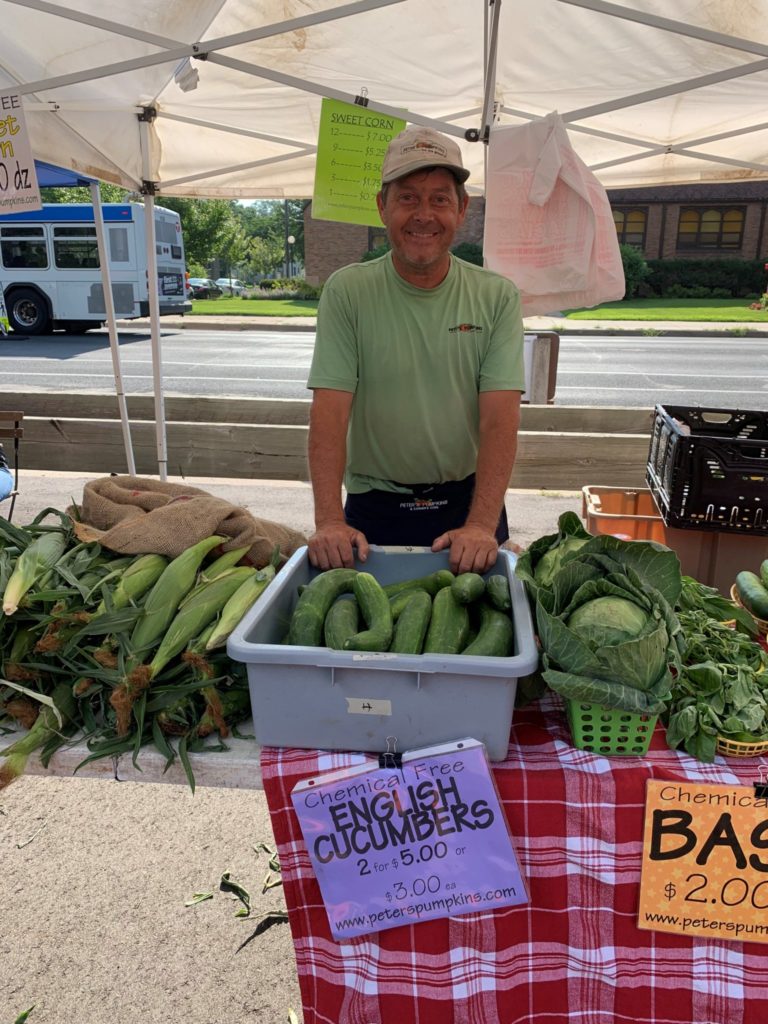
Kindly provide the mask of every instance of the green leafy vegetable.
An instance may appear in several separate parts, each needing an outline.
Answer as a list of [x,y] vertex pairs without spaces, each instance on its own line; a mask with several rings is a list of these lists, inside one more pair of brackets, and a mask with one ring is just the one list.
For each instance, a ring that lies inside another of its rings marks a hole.
[[[666,742],[671,749],[682,747],[692,756],[704,762],[712,762],[715,756],[718,737],[744,742],[762,742],[768,738],[768,653],[745,634],[723,624],[701,607],[694,607],[678,614],[686,645],[684,662],[673,683],[666,723]],[[704,593],[705,607],[719,608],[719,601]],[[699,604],[698,588],[691,588],[686,584],[683,589],[693,591],[694,604]]]

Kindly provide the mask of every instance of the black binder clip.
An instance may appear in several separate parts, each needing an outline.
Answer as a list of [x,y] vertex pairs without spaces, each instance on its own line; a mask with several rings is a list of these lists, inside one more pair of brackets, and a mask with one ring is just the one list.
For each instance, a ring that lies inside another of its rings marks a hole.
[[368,95],[368,91],[366,87],[361,87],[359,95],[355,96],[354,100],[354,104],[362,106],[367,107],[369,103]]
[[387,736],[387,750],[379,754],[378,760],[380,769],[387,769],[402,770],[402,753],[397,751],[397,744],[396,737]]
[[768,778],[765,776],[768,775],[768,765],[762,764],[758,766],[759,781],[754,782],[755,799],[763,800],[768,799]]

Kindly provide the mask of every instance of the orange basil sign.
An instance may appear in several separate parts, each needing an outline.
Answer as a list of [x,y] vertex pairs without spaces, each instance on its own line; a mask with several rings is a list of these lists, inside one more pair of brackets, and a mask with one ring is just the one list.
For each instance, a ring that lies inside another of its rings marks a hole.
[[733,941],[768,942],[768,801],[758,798],[753,787],[693,784],[683,781],[649,780],[647,787],[643,853],[638,924],[639,928]]

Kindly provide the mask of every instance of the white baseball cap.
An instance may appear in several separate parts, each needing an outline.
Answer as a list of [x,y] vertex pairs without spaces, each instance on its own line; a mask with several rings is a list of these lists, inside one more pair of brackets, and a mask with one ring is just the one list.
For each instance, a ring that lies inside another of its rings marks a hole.
[[454,140],[430,128],[412,124],[392,139],[386,151],[382,166],[382,184],[387,184],[418,170],[433,167],[444,167],[452,172],[460,183],[464,183],[471,173],[463,166],[461,150]]

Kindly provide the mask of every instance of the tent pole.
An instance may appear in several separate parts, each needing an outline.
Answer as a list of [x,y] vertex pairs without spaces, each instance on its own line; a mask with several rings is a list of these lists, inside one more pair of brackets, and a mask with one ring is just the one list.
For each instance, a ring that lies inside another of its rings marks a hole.
[[485,24],[485,62],[484,72],[485,80],[483,108],[481,118],[480,141],[487,141],[495,111],[496,76],[499,22],[501,6],[501,0],[488,0],[491,6],[490,19],[488,17],[489,11],[486,7]]
[[123,385],[118,337],[117,333],[109,261],[100,196],[99,183],[94,181],[90,185],[100,264],[102,275],[102,283],[116,392],[120,414],[128,473],[132,476],[136,476],[136,470],[132,445],[125,393]]
[[157,260],[156,255],[156,237],[154,215],[154,195],[145,194],[144,198],[148,288],[150,315],[151,347],[152,354],[158,473],[161,481],[167,480],[167,450],[160,333]]
[[143,191],[144,195],[145,229],[148,294],[149,304],[155,414],[155,421],[158,474],[161,481],[167,480],[167,448],[160,335],[160,320],[154,201],[155,186],[150,174],[150,125],[155,115],[154,110],[148,109],[139,117],[139,133],[144,183]]

